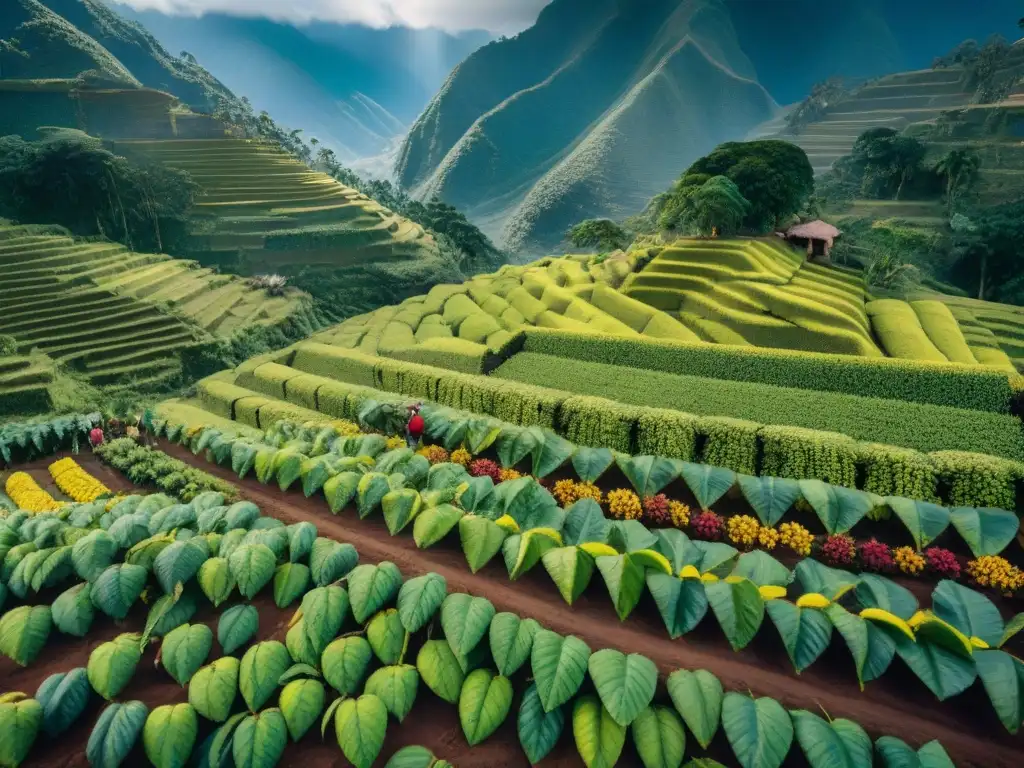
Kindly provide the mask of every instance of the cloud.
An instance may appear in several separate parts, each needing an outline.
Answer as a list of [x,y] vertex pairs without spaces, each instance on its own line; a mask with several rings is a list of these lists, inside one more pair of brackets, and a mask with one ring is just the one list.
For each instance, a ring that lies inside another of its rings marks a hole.
[[540,11],[551,0],[113,0],[140,10],[154,10],[170,15],[199,15],[216,12],[251,17],[262,17],[299,24],[321,21],[345,23],[358,23],[377,28],[400,25],[416,28],[434,27],[453,32],[475,29],[484,29],[497,34],[514,34],[532,25]]

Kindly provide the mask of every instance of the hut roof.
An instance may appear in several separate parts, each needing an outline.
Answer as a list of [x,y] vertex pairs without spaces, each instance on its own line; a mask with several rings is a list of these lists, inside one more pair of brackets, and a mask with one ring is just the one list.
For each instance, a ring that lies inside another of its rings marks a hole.
[[815,221],[806,223],[795,226],[789,229],[786,233],[786,237],[820,240],[824,240],[831,242],[842,233],[834,226],[820,220]]

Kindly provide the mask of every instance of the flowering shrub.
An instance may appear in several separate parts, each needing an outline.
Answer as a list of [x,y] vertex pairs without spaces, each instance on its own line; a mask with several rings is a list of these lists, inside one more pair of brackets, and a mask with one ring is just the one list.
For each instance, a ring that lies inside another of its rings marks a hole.
[[672,520],[671,513],[669,508],[670,504],[666,495],[660,493],[652,496],[648,496],[643,499],[643,518],[644,522],[653,527],[668,527],[672,525]]
[[672,525],[678,529],[682,529],[688,526],[690,522],[691,511],[689,506],[681,502],[673,500],[669,504],[669,512]]
[[909,546],[902,546],[895,549],[893,553],[894,559],[901,572],[911,575],[918,575],[924,570],[926,563],[925,558]]
[[79,466],[74,459],[69,457],[58,460],[49,466],[49,471],[59,489],[67,496],[77,502],[91,502],[102,496],[111,494],[111,490]]
[[725,528],[725,522],[723,518],[715,513],[710,511],[704,511],[691,517],[691,526],[697,538],[714,541],[721,539]]
[[60,507],[59,503],[53,499],[51,495],[42,489],[30,475],[24,472],[14,472],[8,478],[5,484],[5,491],[18,508],[31,513],[57,511]]
[[95,451],[102,460],[126,475],[133,483],[141,485],[152,484],[167,494],[180,498],[184,503],[188,503],[200,493],[206,491],[221,492],[229,503],[239,499],[239,493],[236,487],[174,458],[158,450],[138,445],[129,438],[121,438],[104,444]]
[[472,459],[472,454],[463,447],[461,447],[452,452],[449,460],[453,463],[468,467]]
[[552,494],[561,507],[567,508],[578,500],[577,487],[577,483],[570,479],[564,479],[556,482],[552,490]]
[[805,556],[809,555],[814,541],[814,537],[807,528],[798,523],[792,522],[786,522],[779,525],[779,540],[783,545],[787,546],[796,553]]
[[954,553],[948,549],[937,547],[930,547],[924,550],[924,554],[928,568],[943,578],[954,579],[958,579],[961,575],[961,567]]
[[610,513],[613,518],[621,520],[639,520],[643,511],[641,502],[636,493],[627,489],[617,489],[609,492],[607,498]]
[[829,562],[835,565],[848,565],[852,563],[856,554],[856,547],[853,538],[845,534],[835,534],[827,537],[825,542],[822,547],[822,556]]
[[386,450],[390,451],[407,447],[407,442],[403,437],[397,436],[393,436],[386,439]]
[[753,547],[757,540],[760,530],[760,523],[756,518],[746,515],[730,517],[726,525],[729,539],[735,544],[745,549],[749,549]]
[[996,589],[1004,593],[1011,594],[1024,588],[1024,571],[1010,563],[1006,559],[999,556],[986,555],[978,558],[968,563],[967,570],[968,575],[980,586]]
[[502,468],[500,471],[500,482],[506,482],[512,480],[520,479],[523,475],[517,470],[510,468]]
[[449,462],[449,454],[443,447],[436,445],[431,445],[418,450],[417,453],[427,458],[432,465],[437,464]]
[[873,538],[869,541],[860,543],[857,549],[862,563],[868,570],[884,572],[892,570],[895,566],[891,548],[884,543]]
[[577,496],[577,500],[586,499],[586,498],[594,500],[599,504],[603,502],[603,494],[598,486],[591,482],[580,482],[575,484],[575,491]]
[[771,527],[765,526],[761,526],[758,532],[758,536],[757,540],[759,545],[766,550],[771,551],[775,549],[780,539],[780,535],[778,531]]
[[[362,431],[358,424],[345,420],[331,420],[330,425],[335,428],[342,437],[356,436],[362,433]],[[404,439],[399,436],[395,438],[402,441],[399,447],[406,446]]]
[[470,474],[475,477],[490,476],[495,484],[501,482],[501,468],[497,463],[489,459],[477,459],[470,463],[469,470]]

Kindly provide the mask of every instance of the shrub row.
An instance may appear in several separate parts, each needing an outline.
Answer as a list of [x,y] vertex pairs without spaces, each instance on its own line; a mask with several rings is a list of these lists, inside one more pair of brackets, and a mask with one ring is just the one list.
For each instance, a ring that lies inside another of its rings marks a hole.
[[139,445],[129,438],[121,438],[99,446],[95,451],[102,460],[122,472],[134,483],[140,485],[154,485],[166,493],[179,498],[186,504],[202,492],[211,491],[222,493],[227,501],[234,501],[240,497],[236,487],[210,474],[197,469],[158,450]]
[[1008,412],[1016,390],[1006,372],[991,369],[883,358],[869,358],[788,350],[707,344],[580,334],[548,329],[525,329],[523,350],[578,360],[617,364],[638,369],[857,395],[1001,413]]

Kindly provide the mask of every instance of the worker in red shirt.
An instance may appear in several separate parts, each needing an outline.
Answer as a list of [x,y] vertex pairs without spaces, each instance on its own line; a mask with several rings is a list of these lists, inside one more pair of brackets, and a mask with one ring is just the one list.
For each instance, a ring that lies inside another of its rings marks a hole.
[[90,431],[88,436],[90,444],[94,448],[98,446],[104,442],[104,434],[102,429],[97,426]]
[[424,419],[419,412],[421,406],[420,402],[408,407],[409,415],[409,419],[406,428],[406,434],[408,445],[411,449],[415,449],[418,445],[422,436],[425,425]]

